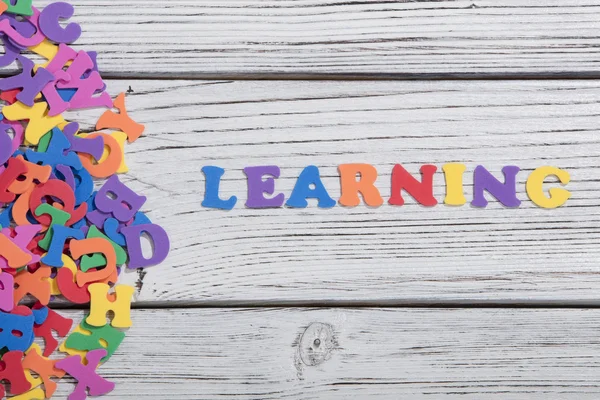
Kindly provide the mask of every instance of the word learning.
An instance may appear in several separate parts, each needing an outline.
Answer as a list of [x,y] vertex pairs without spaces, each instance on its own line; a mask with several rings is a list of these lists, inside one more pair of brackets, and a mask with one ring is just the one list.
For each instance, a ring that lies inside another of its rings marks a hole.
[[[308,204],[307,199],[316,199],[319,208],[330,208],[339,203],[341,206],[352,207],[360,205],[360,194],[366,205],[373,207],[381,206],[384,201],[376,184],[378,170],[370,164],[344,164],[338,166],[341,196],[337,202],[330,196],[322,181],[318,167],[313,165],[305,167],[299,175],[290,196],[286,199],[283,193],[275,194],[275,179],[280,177],[280,168],[274,165],[245,167],[243,171],[247,178],[247,186],[248,194],[245,206],[249,208],[267,208],[287,206],[293,208],[306,208]],[[521,202],[517,196],[517,176],[521,170],[518,166],[506,166],[501,169],[504,176],[503,182],[491,173],[483,166],[479,165],[473,170],[472,206],[485,208],[488,204],[485,193],[492,196],[503,205],[510,208],[519,207]],[[391,177],[391,192],[388,203],[394,206],[401,206],[405,204],[403,192],[409,193],[420,205],[431,207],[439,204],[433,193],[433,179],[438,167],[434,165],[422,165],[420,169],[421,179],[416,178],[398,163],[393,167]],[[569,191],[560,187],[551,187],[546,195],[543,186],[546,179],[552,177],[565,187],[570,181],[570,174],[565,170],[550,166],[542,166],[530,173],[526,181],[526,192],[531,201],[538,207],[551,209],[564,205],[571,195]],[[232,196],[227,199],[222,199],[219,194],[220,181],[226,170],[216,166],[206,166],[201,169],[206,179],[203,207],[230,210],[237,204],[237,196]],[[449,163],[442,166],[446,187],[446,194],[443,201],[445,205],[460,206],[467,203],[463,182],[463,178],[467,168],[463,163]]]

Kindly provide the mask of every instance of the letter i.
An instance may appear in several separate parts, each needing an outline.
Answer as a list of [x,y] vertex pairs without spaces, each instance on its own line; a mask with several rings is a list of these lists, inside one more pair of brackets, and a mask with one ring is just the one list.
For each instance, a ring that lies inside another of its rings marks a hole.
[[464,205],[466,202],[463,189],[463,175],[466,170],[465,164],[455,163],[444,164],[442,168],[445,176],[446,184],[446,195],[444,200],[444,204],[457,206]]

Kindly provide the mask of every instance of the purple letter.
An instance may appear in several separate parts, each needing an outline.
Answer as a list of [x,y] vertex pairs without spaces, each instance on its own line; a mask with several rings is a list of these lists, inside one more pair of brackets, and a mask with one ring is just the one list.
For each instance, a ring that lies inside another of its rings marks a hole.
[[[250,208],[261,208],[280,207],[283,205],[285,198],[284,194],[281,193],[272,198],[265,198],[263,194],[273,195],[275,188],[275,183],[274,178],[278,178],[280,175],[280,169],[276,166],[257,166],[255,167],[246,167],[243,172],[247,175],[248,189],[248,198],[245,205]],[[263,179],[264,174],[272,176],[265,179]]]
[[502,169],[505,179],[505,183],[500,183],[490,172],[480,165],[475,168],[473,186],[473,198],[471,205],[478,207],[486,207],[488,203],[484,195],[484,190],[490,193],[506,207],[518,207],[521,202],[516,196],[516,176],[521,169],[516,166],[506,166]]
[[[158,264],[165,260],[170,250],[170,245],[168,236],[162,227],[155,224],[144,224],[140,225],[132,225],[122,228],[121,232],[125,238],[129,255],[129,261],[127,267],[131,269],[139,268],[143,268]],[[151,258],[147,259],[142,254],[141,235],[145,232],[151,241],[153,246],[153,254]]]
[[6,272],[0,272],[0,310],[6,312],[11,312],[14,306],[14,279],[12,275]]

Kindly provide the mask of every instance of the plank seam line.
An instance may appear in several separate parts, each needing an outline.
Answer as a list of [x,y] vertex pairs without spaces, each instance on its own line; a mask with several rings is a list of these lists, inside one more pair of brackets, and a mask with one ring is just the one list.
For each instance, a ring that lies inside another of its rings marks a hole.
[[[530,80],[534,81],[555,80],[600,80],[600,72],[585,72],[581,73],[569,72],[557,72],[555,73],[526,73],[504,74],[486,73],[476,74],[470,73],[424,74],[373,74],[369,73],[359,74],[338,74],[334,73],[326,74],[298,73],[254,73],[232,74],[205,73],[177,74],[159,74],[147,73],[123,74],[103,73],[103,80],[161,80],[165,81],[172,80],[199,80],[208,81],[212,80],[253,81],[501,81]],[[4,71],[0,73],[0,78],[11,76],[10,72]]]
[[[214,309],[221,308],[225,309],[242,308],[256,309],[295,308],[347,308],[356,309],[381,308],[389,309],[412,308],[453,309],[575,309],[600,309],[600,304],[588,301],[583,302],[561,301],[530,302],[526,303],[496,302],[463,303],[457,302],[419,302],[394,304],[389,302],[285,302],[216,302],[200,304],[172,303],[160,303],[152,304],[144,303],[132,304],[132,310],[186,309]],[[82,310],[89,311],[89,308],[62,304],[54,304],[52,309],[75,310]]]

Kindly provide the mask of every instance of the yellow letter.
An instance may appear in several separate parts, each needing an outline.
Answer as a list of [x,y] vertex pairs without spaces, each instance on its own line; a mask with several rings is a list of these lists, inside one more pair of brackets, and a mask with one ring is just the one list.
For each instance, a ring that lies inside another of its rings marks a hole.
[[47,115],[48,107],[47,102],[36,102],[31,108],[18,101],[14,103],[3,107],[2,112],[5,118],[10,121],[17,121],[29,119],[25,132],[25,139],[31,144],[36,145],[40,142],[41,137],[61,123],[65,121],[61,114],[51,117]]
[[113,311],[114,315],[111,325],[118,328],[128,328],[132,326],[132,322],[130,316],[131,301],[135,290],[133,287],[126,285],[115,285],[116,300],[112,301],[108,300],[109,285],[102,283],[93,283],[88,288],[91,298],[90,313],[86,320],[89,325],[100,327],[106,325],[106,315],[108,311]]
[[545,178],[551,175],[557,176],[560,182],[563,186],[568,184],[570,181],[570,176],[568,172],[555,167],[547,166],[542,166],[533,171],[529,176],[526,185],[527,194],[532,201],[538,206],[544,208],[555,208],[561,206],[570,198],[571,194],[568,190],[557,188],[549,189],[549,197],[545,197],[542,186]]
[[463,192],[463,175],[466,169],[465,164],[455,163],[448,164],[445,164],[442,168],[445,176],[446,184],[446,195],[444,203],[448,205],[460,206],[466,204],[466,199]]

